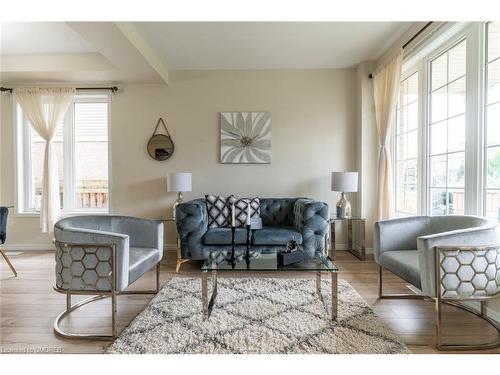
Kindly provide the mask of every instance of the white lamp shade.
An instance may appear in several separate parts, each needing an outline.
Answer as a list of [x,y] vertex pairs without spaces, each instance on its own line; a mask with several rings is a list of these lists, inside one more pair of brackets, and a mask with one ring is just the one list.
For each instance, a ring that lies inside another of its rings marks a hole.
[[184,172],[179,172],[177,173],[169,173],[167,176],[167,192],[188,192],[192,191],[192,174]]
[[358,192],[358,172],[332,172],[331,179],[331,190],[339,192]]

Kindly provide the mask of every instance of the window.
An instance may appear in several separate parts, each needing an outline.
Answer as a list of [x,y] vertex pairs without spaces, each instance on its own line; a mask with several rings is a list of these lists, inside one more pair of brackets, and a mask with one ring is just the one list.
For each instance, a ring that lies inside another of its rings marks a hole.
[[485,215],[491,219],[500,220],[500,23],[496,22],[490,22],[486,26],[485,78],[485,91],[484,110],[485,132],[485,170],[486,174],[484,183],[485,187],[484,202],[484,207]]
[[395,158],[395,181],[396,203],[395,208],[397,216],[417,215],[417,209],[418,165],[417,153],[418,147],[418,73],[414,73],[402,81],[400,85],[399,98],[396,113],[396,125],[394,142]]
[[465,210],[464,202],[465,184],[465,146],[466,124],[466,105],[465,101],[466,89],[466,41],[462,40],[429,62],[429,100],[428,133],[429,138],[428,155],[429,181],[428,179],[429,212],[433,215],[464,214]]
[[413,76],[418,76],[418,94],[416,100],[418,104],[418,131],[420,142],[417,147],[417,214],[430,215],[464,214],[481,215],[500,221],[500,23],[496,22],[452,22],[439,26],[441,31],[434,33],[414,51],[410,52],[403,65],[401,89],[398,108],[398,117],[394,139],[395,151],[395,205],[398,215],[414,214],[415,210],[408,210],[408,201],[413,198],[406,177],[411,146],[417,143],[405,138],[405,132],[413,128],[402,121],[410,122],[410,110],[406,109],[404,103],[409,103],[413,100],[404,97],[408,91],[409,83]]
[[[109,99],[108,95],[84,95],[78,94],[74,99],[62,123],[59,127],[54,139],[54,146],[58,162],[59,184],[61,209],[66,212],[91,211],[108,212],[108,111]],[[38,135],[22,112],[21,108],[17,104],[18,140],[18,202],[22,212],[36,212],[40,210],[42,187],[43,166],[45,141]]]

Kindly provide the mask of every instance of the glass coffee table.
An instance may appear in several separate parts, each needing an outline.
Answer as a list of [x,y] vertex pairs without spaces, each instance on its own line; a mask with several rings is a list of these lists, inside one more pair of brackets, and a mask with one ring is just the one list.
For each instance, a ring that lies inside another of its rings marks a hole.
[[[206,320],[210,317],[217,295],[217,280],[218,274],[231,272],[241,274],[246,273],[267,272],[265,273],[282,272],[310,272],[315,274],[316,284],[316,292],[321,301],[325,302],[322,295],[321,280],[322,272],[329,272],[331,277],[331,319],[336,321],[337,315],[337,275],[338,269],[330,258],[321,253],[315,254],[304,253],[305,256],[303,261],[285,266],[277,266],[277,254],[261,254],[257,252],[252,252],[248,261],[245,256],[245,252],[235,252],[234,262],[231,262],[231,251],[212,251],[204,263],[201,269],[202,273],[202,294],[203,314]],[[210,297],[208,294],[208,275],[210,271],[212,274],[212,292]],[[328,306],[324,306],[328,314]]]

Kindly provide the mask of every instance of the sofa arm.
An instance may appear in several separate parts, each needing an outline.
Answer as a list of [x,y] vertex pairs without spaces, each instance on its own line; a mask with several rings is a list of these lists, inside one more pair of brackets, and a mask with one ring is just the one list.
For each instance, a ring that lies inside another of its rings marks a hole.
[[479,227],[462,229],[424,236],[418,238],[418,255],[422,289],[425,294],[432,297],[436,296],[435,283],[435,276],[436,264],[435,259],[436,255],[435,253],[436,247],[451,246],[466,246],[475,247],[495,245],[500,243],[500,230],[494,222],[487,225]]
[[[63,229],[55,227],[54,233],[56,244],[56,274],[61,274],[61,279],[56,280],[56,285],[62,289],[73,290],[89,290],[87,285],[76,282],[85,278],[85,273],[89,272],[91,282],[94,275],[93,267],[97,266],[91,262],[97,261],[93,255],[87,260],[93,264],[86,264],[83,253],[89,250],[84,245],[97,248],[100,244],[104,249],[107,245],[113,245],[115,249],[116,275],[115,280],[115,286],[117,290],[122,290],[128,287],[129,253],[129,235],[88,229],[67,227]],[[75,278],[70,263],[73,258],[82,259],[82,264],[85,269],[84,273],[79,273]],[[106,291],[111,289],[111,284],[101,287],[97,285],[99,291]],[[70,251],[75,251],[83,255],[77,255],[69,254]],[[106,258],[110,258],[109,249],[106,253]],[[65,272],[58,272],[60,268],[64,268]],[[74,246],[82,243],[82,246]],[[66,244],[72,247],[65,247]]]
[[145,219],[126,216],[114,216],[112,219],[112,228],[113,232],[128,234],[130,238],[130,247],[145,247],[158,249],[163,255],[163,223],[158,220]]
[[329,232],[329,226],[330,214],[328,204],[319,201],[315,201],[311,199],[300,198],[295,202],[294,209],[294,228],[301,233],[303,238],[303,247],[304,251],[312,253],[325,251],[325,246],[326,238]]
[[397,250],[417,250],[417,238],[428,233],[430,229],[430,221],[429,217],[423,216],[413,216],[409,217],[401,218],[379,221],[374,224],[374,256],[377,263],[379,262],[379,257],[383,252]]
[[193,253],[201,254],[203,251],[202,238],[208,229],[208,217],[205,199],[196,199],[178,205],[176,211],[176,219],[177,231],[180,241],[180,245],[182,258],[192,258]]

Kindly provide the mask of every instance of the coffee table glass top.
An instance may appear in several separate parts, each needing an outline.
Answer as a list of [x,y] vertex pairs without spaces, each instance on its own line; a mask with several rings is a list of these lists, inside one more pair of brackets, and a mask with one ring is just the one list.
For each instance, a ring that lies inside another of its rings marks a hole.
[[201,270],[205,272],[210,271],[272,271],[325,271],[336,272],[338,269],[330,258],[325,257],[323,253],[312,254],[304,252],[304,259],[300,262],[284,266],[277,266],[277,254],[263,254],[252,250],[248,263],[245,256],[246,251],[235,251],[234,264],[231,263],[231,251],[212,251],[203,265]]

